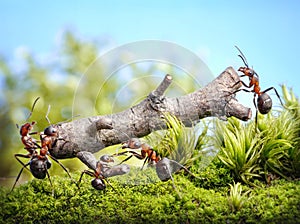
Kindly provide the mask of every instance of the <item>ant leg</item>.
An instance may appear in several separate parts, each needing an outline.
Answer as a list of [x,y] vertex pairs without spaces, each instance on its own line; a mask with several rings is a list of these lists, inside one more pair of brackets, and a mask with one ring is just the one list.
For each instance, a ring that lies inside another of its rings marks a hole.
[[250,93],[254,92],[251,90],[243,89],[239,89],[230,94],[234,94],[240,91],[244,91]]
[[117,156],[124,155],[129,152],[127,151],[122,152],[113,154],[111,155],[113,156]]
[[52,196],[54,196],[54,190],[50,176],[49,172],[46,170],[46,172],[48,179],[49,180],[52,191]]
[[104,179],[108,184],[108,186],[109,184],[111,188],[118,194],[120,193],[117,191],[116,190],[111,184],[108,180],[109,179]]
[[[143,170],[144,167],[147,162],[149,162],[151,157],[147,157],[144,161],[143,165],[142,166],[141,170]],[[152,153],[151,154],[152,156]]]
[[77,183],[78,188],[80,188],[80,183],[84,174],[86,174],[92,177],[96,177],[94,173],[88,170],[84,170],[81,174],[79,181]]
[[68,175],[74,184],[75,182],[76,186],[77,184],[73,179],[68,171],[65,166],[61,163],[54,157],[50,154],[48,154],[51,159],[52,159],[62,167]]
[[141,155],[134,151],[129,151],[131,150],[123,152],[117,154],[113,154],[113,156],[115,156],[122,155],[127,153],[131,153],[133,155],[131,155],[125,159],[119,164],[121,164],[126,161],[127,161],[134,156],[139,159],[141,160],[145,158],[143,155]]
[[[21,175],[21,173],[22,173],[24,168],[28,169],[27,166],[31,164],[30,163],[29,161],[25,166],[24,164],[20,171],[12,188],[10,192],[8,193],[10,194],[12,192],[15,187],[15,186],[19,179]],[[22,161],[21,163],[23,164]]]
[[[240,83],[245,87],[250,88],[253,86],[250,84],[248,85],[241,80],[239,80],[239,81],[235,83],[232,87],[236,86],[236,85]],[[242,76],[241,75],[241,77],[242,77]]]
[[127,161],[133,157],[133,155],[131,155],[119,163],[119,165]]
[[254,105],[256,110],[255,121],[255,127],[257,131],[258,129],[258,110],[256,102],[256,93],[254,94],[253,103]]
[[[42,147],[38,144],[36,143],[38,142],[33,141],[32,142],[37,148],[41,149]],[[26,149],[26,148],[25,147],[25,149]]]
[[29,133],[29,135],[34,135],[40,133],[38,132],[33,132]]
[[25,158],[31,158],[31,154],[23,155],[25,154],[16,154],[14,155],[18,162],[22,164],[23,168],[25,167],[28,171],[30,171],[26,166],[18,157]]
[[262,92],[263,93],[265,93],[273,89],[275,92],[277,96],[280,101],[281,105],[285,108],[286,108],[283,103],[276,89],[277,88],[271,87],[267,89]]

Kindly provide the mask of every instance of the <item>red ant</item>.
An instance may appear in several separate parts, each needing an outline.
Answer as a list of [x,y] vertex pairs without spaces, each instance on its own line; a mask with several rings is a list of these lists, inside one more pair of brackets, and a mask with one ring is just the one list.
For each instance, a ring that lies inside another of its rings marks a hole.
[[104,180],[115,190],[111,185],[107,179],[107,177],[110,177],[118,175],[122,175],[128,173],[130,169],[128,165],[124,164],[110,167],[109,163],[113,163],[114,161],[113,157],[108,155],[104,155],[102,156],[101,156],[99,161],[96,162],[96,168],[93,172],[88,170],[84,170],[82,173],[78,182],[78,187],[80,183],[84,174],[86,174],[90,176],[95,177],[91,182],[91,185],[97,190],[104,190],[106,187]]
[[[23,148],[27,150],[29,154],[24,157],[27,158],[31,158],[29,157],[35,152],[37,151],[35,150],[41,147],[37,144],[37,140],[31,137],[31,135],[37,134],[39,132],[31,132],[31,131],[36,123],[35,121],[30,122],[32,123],[28,122],[26,123],[21,126],[20,129],[21,140],[24,146],[26,146]],[[30,118],[33,112],[35,105],[39,99],[41,97],[37,97],[39,98],[36,98],[33,104],[29,115],[26,121]],[[23,154],[15,154],[16,159],[22,164],[25,165],[17,158],[19,157],[23,157],[25,156]],[[19,128],[19,126],[20,125],[16,124],[17,128]]]
[[[51,125],[44,130],[44,132],[39,133],[40,136],[41,146],[36,143],[36,140],[32,139],[30,135],[33,134],[38,134],[38,132],[34,132],[30,133],[35,122],[27,123],[22,125],[20,130],[22,143],[25,145],[25,149],[30,153],[26,155],[22,154],[15,154],[15,157],[23,166],[20,171],[13,186],[11,191],[13,190],[24,168],[28,169],[27,166],[29,166],[31,172],[34,177],[39,179],[43,179],[47,176],[49,180],[51,187],[53,187],[48,170],[51,166],[51,162],[47,156],[51,158],[56,162],[67,172],[68,176],[72,179],[69,173],[65,167],[57,159],[50,155],[49,150],[52,146],[53,142],[58,139],[58,134],[55,128],[54,129]],[[30,161],[25,164],[17,157],[30,158]],[[50,122],[48,116],[50,109],[50,104],[46,115],[46,119],[50,125]],[[29,117],[31,116],[34,107],[36,103],[39,98],[37,98],[34,103]],[[39,154],[37,151],[38,147],[40,150]]]
[[[234,84],[234,86],[240,83],[244,86],[248,88],[254,87],[253,88],[252,90],[243,89],[239,89],[232,94],[242,91],[255,93],[254,94],[253,102],[256,109],[256,115],[255,119],[256,125],[257,127],[258,111],[262,114],[266,114],[271,110],[272,106],[272,100],[270,96],[265,92],[267,92],[273,89],[275,92],[282,106],[285,107],[282,102],[280,97],[277,91],[274,87],[267,88],[266,90],[262,91],[260,91],[259,81],[259,77],[258,75],[253,69],[249,68],[246,57],[244,55],[241,51],[237,46],[235,46],[240,53],[239,57],[241,58],[244,63],[246,67],[241,67],[237,70],[245,74],[239,76],[241,77],[248,76],[249,80],[249,85],[246,84],[241,80]],[[256,96],[258,96],[257,101],[256,100]]]
[[148,162],[149,165],[154,165],[159,161],[161,160],[160,156],[147,144],[143,143],[142,144],[138,138],[132,138],[127,141],[122,143],[122,149],[128,148],[133,149],[140,149],[141,147],[141,154],[136,153],[138,152],[132,151],[130,150],[119,153],[114,155],[118,156],[119,155],[123,155],[127,153],[131,153],[132,154],[121,162],[122,163],[128,160],[134,156],[139,159],[141,160],[145,159],[143,165],[141,169],[143,169],[144,165]]
[[[23,148],[26,149],[28,152],[29,153],[25,155],[23,154],[16,154],[14,155],[18,162],[22,164],[23,167],[22,168],[18,175],[14,184],[11,191],[13,190],[24,168],[28,169],[27,166],[29,165],[27,162],[26,166],[19,158],[19,157],[24,158],[33,158],[37,153],[37,149],[42,147],[40,147],[37,143],[37,140],[31,137],[31,135],[38,134],[38,132],[31,132],[31,131],[36,123],[35,121],[30,122],[32,123],[28,122],[26,123],[21,126],[20,129],[21,140],[22,142],[25,147]],[[33,112],[35,106],[40,97],[39,97],[37,98],[36,98],[33,104],[29,115],[26,121],[30,118]],[[17,128],[19,128],[19,126],[20,125],[16,124]]]
[[122,163],[128,160],[134,156],[140,160],[145,159],[143,165],[141,169],[143,169],[144,165],[148,162],[148,165],[155,165],[156,169],[156,172],[161,181],[167,181],[171,178],[173,185],[173,187],[176,191],[176,189],[172,175],[175,172],[182,168],[191,175],[196,178],[200,179],[202,178],[197,177],[192,173],[185,167],[176,161],[175,160],[171,160],[165,157],[161,159],[161,158],[154,149],[147,144],[143,143],[142,144],[138,138],[131,138],[126,142],[122,143],[122,149],[128,148],[133,149],[141,149],[141,154],[137,153],[136,151],[128,150],[127,150],[123,152],[114,154],[113,156],[126,155],[124,154],[130,153],[132,154],[121,162]]

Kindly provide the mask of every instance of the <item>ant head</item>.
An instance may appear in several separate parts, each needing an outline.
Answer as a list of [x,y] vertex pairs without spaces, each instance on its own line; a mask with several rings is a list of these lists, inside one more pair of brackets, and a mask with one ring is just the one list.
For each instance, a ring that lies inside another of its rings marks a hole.
[[272,101],[271,97],[266,93],[264,93],[257,98],[257,103],[258,109],[261,114],[266,114],[271,110],[272,106]]
[[52,126],[48,126],[48,127],[44,129],[44,134],[48,136],[57,136],[58,134],[58,132],[56,128],[55,128],[51,125]]
[[252,79],[254,77],[257,79],[259,79],[258,75],[253,69],[246,67],[241,67],[237,70],[239,71],[243,73],[244,73],[244,75],[249,77],[249,79]]
[[32,159],[30,162],[30,170],[33,176],[38,179],[44,179],[46,177],[47,173],[47,168],[48,170],[51,166],[51,164],[48,159],[44,160],[42,158],[42,160],[37,157],[33,158]]
[[98,178],[96,178],[92,180],[91,183],[93,187],[97,190],[103,190],[107,187],[106,186],[103,180]]
[[122,148],[126,148],[137,149],[141,147],[141,143],[139,139],[137,138],[132,138],[127,141],[128,142],[123,143]]
[[104,162],[108,162],[106,163],[110,162],[114,162],[114,160],[112,156],[108,155],[103,155],[100,157],[100,161]]
[[20,134],[21,136],[25,136],[33,129],[33,125],[36,123],[33,121],[30,123],[26,123],[21,126],[20,130]]

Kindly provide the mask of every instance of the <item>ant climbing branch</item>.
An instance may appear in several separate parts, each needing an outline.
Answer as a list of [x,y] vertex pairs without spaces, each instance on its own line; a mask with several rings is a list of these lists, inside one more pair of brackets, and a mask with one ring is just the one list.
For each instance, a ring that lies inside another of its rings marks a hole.
[[246,91],[244,92],[254,93],[253,102],[254,105],[256,109],[255,123],[257,129],[258,119],[258,111],[262,114],[268,114],[272,107],[272,101],[271,97],[266,93],[270,91],[270,90],[274,90],[276,95],[278,98],[282,106],[285,108],[285,107],[275,87],[270,87],[263,91],[261,91],[261,88],[259,84],[259,77],[257,73],[251,68],[249,68],[246,57],[244,55],[241,51],[237,46],[235,46],[240,53],[239,57],[241,58],[244,63],[246,67],[241,67],[237,70],[243,73],[240,77],[248,76],[249,80],[249,85],[245,84],[242,80],[240,80],[233,85],[234,86],[240,84],[247,88],[253,88],[252,90],[246,89],[239,89],[233,92],[233,94],[234,94],[240,91]]

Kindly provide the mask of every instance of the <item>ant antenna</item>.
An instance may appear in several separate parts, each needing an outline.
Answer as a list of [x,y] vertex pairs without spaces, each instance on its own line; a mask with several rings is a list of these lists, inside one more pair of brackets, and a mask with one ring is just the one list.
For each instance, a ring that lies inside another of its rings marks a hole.
[[252,65],[252,67],[253,75],[257,77],[256,78],[260,79],[259,78],[259,76],[254,70]]
[[47,121],[49,124],[50,126],[51,124],[51,123],[48,117],[48,116],[50,112],[51,106],[49,103],[48,108],[48,109],[45,117]]
[[240,55],[238,55],[242,60],[247,68],[249,68],[248,63],[246,58],[240,49],[236,46],[235,46],[240,53]]
[[27,121],[31,116],[33,112],[35,106],[37,102],[40,98],[41,97],[37,97],[34,102],[31,109],[30,113],[26,120]]

